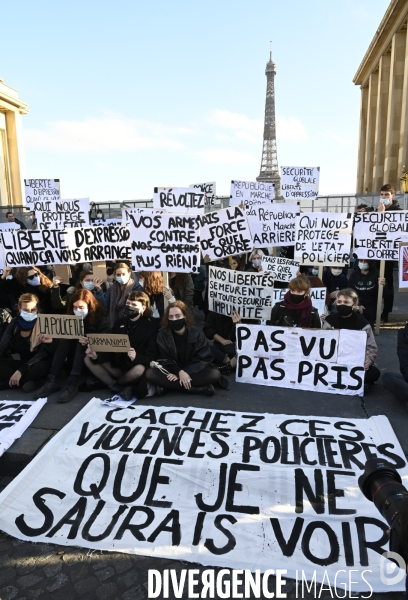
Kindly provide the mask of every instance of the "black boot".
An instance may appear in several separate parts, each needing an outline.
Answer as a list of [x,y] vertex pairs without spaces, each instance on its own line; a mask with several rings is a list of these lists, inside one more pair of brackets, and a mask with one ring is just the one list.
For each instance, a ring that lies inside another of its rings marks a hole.
[[56,376],[49,374],[45,383],[33,394],[33,398],[36,399],[48,397],[50,394],[61,389],[61,387],[58,381]]
[[197,394],[209,396],[212,396],[216,393],[212,384],[207,384],[209,385],[196,387],[192,386],[192,387],[186,391],[191,394]]
[[78,386],[79,376],[69,376],[68,380],[64,389],[57,401],[59,403],[65,403],[69,402],[77,395],[78,391]]
[[28,381],[22,386],[22,390],[27,393],[30,393],[34,391],[39,389],[45,383],[43,379],[42,381]]

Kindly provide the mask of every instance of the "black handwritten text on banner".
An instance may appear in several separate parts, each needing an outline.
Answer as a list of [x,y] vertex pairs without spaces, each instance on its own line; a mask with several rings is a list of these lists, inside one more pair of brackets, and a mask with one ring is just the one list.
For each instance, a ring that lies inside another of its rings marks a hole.
[[89,262],[131,260],[130,231],[129,226],[125,224],[112,225],[83,228],[73,228],[65,230],[65,238],[67,246],[73,251],[75,250],[80,256],[75,262]]
[[20,437],[33,421],[48,399],[44,398],[36,401],[24,401],[20,400],[12,401],[0,401],[0,456],[11,446],[14,441]]
[[354,233],[354,249],[359,258],[386,260],[398,260],[399,250],[399,243],[402,241],[408,241],[408,211],[385,211],[382,212],[357,213],[355,216]]
[[18,230],[14,232],[6,232],[2,233],[5,265],[13,267],[54,264],[64,264],[72,262],[80,262],[80,253],[76,250],[70,251],[65,242],[64,231],[60,230]]
[[265,272],[254,273],[248,273],[215,267],[210,265],[209,270],[209,310],[220,314],[231,315],[233,310],[237,310],[242,318],[261,319],[268,319],[271,313],[274,276]]
[[26,205],[31,207],[32,204],[37,200],[48,200],[55,201],[60,199],[60,179],[25,179],[25,195]]
[[230,197],[230,206],[239,205],[243,203],[248,208],[252,206],[268,204],[268,205],[274,200],[275,194],[275,188],[273,183],[269,182],[259,182],[232,180],[231,182]]
[[353,220],[350,214],[344,213],[335,214],[301,213],[296,219],[296,228],[295,233],[296,239],[294,257],[297,260],[303,265],[325,265],[329,266],[338,265],[343,266],[349,263],[350,257],[351,236]]
[[297,203],[272,203],[262,206],[254,206],[247,209],[247,217],[253,240],[254,247],[274,247],[283,245],[286,246],[295,246],[295,221],[296,217],[299,213],[299,207]]
[[216,197],[216,182],[206,182],[208,183],[191,184],[189,187],[198,189],[205,194],[205,206],[212,207],[219,207],[222,201]]
[[318,196],[320,171],[319,167],[281,167],[281,194],[286,199],[302,200],[305,199],[313,199]]
[[132,262],[136,270],[182,272],[194,272],[198,271],[200,260],[200,230],[198,217],[194,215],[183,215],[161,214],[151,215],[143,213],[139,215],[128,214],[132,239]]
[[44,200],[35,201],[31,209],[36,212],[37,226],[40,229],[61,229],[75,227],[82,227],[89,226],[89,199],[82,199],[62,200],[52,201]]
[[[367,580],[375,591],[389,591],[379,576],[381,553],[388,549],[387,525],[373,504],[359,491],[358,480],[370,452],[392,462],[405,479],[408,474],[404,454],[386,417],[378,416],[367,419],[346,419],[229,412],[197,408],[138,406],[113,410],[94,398],[40,451],[35,460],[6,487],[0,498],[0,529],[17,538],[30,541],[191,561],[207,566],[250,570],[287,569],[288,577],[295,578],[298,568],[310,582],[315,572],[318,582],[328,577],[333,586],[335,576],[338,589],[347,581],[352,568],[353,591],[369,592]],[[381,540],[382,547],[372,550],[372,540]],[[403,581],[392,588],[393,592],[405,589]]]
[[284,258],[264,255],[262,258],[262,270],[268,273],[272,273],[276,281],[289,282],[296,277],[299,266],[299,262]]
[[211,212],[197,217],[201,224],[200,241],[202,253],[205,261],[214,260],[236,254],[250,252],[253,246],[250,231],[244,209],[237,206]]
[[193,214],[203,213],[205,209],[205,194],[197,189],[189,187],[191,188],[155,188],[153,198],[153,205],[155,209],[163,209],[168,212],[177,213],[195,213]]
[[[326,305],[326,301],[327,289],[324,287],[315,287],[310,289],[310,297],[312,304],[318,311],[319,315],[325,314]],[[284,301],[284,296],[289,288],[278,288],[274,287],[271,298],[272,308],[276,302]]]
[[238,361],[236,376],[236,381],[262,385],[350,395],[363,395],[365,350],[367,337],[365,332],[345,330],[316,330],[296,328],[252,325],[238,325],[237,330],[237,339]]

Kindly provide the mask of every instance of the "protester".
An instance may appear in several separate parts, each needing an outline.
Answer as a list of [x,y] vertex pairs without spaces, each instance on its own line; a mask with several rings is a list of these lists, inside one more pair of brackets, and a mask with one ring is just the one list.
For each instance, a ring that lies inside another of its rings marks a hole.
[[[67,314],[81,316],[84,321],[84,335],[78,339],[61,339],[57,340],[42,337],[42,347],[39,351],[42,355],[53,354],[52,364],[46,382],[35,394],[35,398],[45,397],[61,388],[59,378],[66,359],[69,370],[69,377],[64,389],[58,399],[59,404],[71,401],[78,392],[78,385],[84,362],[86,349],[88,344],[87,333],[105,333],[110,332],[109,320],[106,314],[106,309],[98,302],[90,291],[85,289],[79,289],[70,297]],[[98,358],[102,362],[106,361],[107,357],[101,353]]]
[[12,211],[8,211],[7,213],[6,211],[6,217],[7,221],[11,223],[15,223],[20,226],[20,229],[27,229],[27,227],[24,222],[23,222],[15,217],[13,212]]
[[236,366],[237,361],[236,356],[236,323],[242,322],[237,311],[233,311],[232,316],[223,315],[209,310],[203,330],[204,335],[210,340],[214,340],[213,345],[210,346],[211,352],[216,363],[221,364],[220,371],[225,374],[231,372]]
[[[387,294],[384,294],[384,304],[381,318],[384,322],[388,322],[389,314],[392,312],[394,299],[394,286],[393,275],[394,267],[399,264],[395,261],[386,260],[385,262],[384,277],[387,284]],[[380,190],[380,201],[377,210],[379,212],[384,212],[402,210],[399,202],[395,200],[395,188],[390,184],[384,184]],[[376,265],[379,270],[380,267],[380,262],[378,261]]]
[[193,318],[187,306],[182,302],[178,300],[167,307],[163,320],[163,327],[158,331],[157,343],[160,360],[156,362],[161,366],[148,369],[145,376],[149,382],[157,387],[157,393],[160,397],[167,389],[193,394],[203,394],[209,396],[215,395],[213,384],[220,380],[221,374],[217,369],[211,368],[212,356],[208,342],[203,333],[193,326]]
[[343,269],[340,267],[326,267],[323,272],[323,283],[324,287],[326,287],[328,295],[328,300],[327,305],[329,310],[336,310],[335,301],[340,290],[344,289],[348,287],[348,280],[347,276],[343,274]]
[[162,272],[157,271],[144,271],[138,273],[139,279],[139,283],[144,292],[149,298],[151,310],[151,314],[150,319],[155,326],[157,331],[160,326],[160,322],[164,315],[164,289]]
[[114,325],[111,333],[118,334],[128,334],[131,347],[126,354],[111,352],[108,361],[101,363],[98,354],[88,347],[86,353],[85,364],[96,378],[87,380],[86,389],[90,390],[108,387],[123,398],[129,400],[135,397],[139,399],[155,394],[155,387],[148,384],[144,376],[146,369],[157,356],[156,341],[156,328],[149,319],[151,311],[149,298],[146,293],[134,291],[127,296],[125,308],[126,316],[118,320]]
[[194,307],[197,306],[199,310],[204,312],[204,314],[208,313],[205,304],[203,295],[205,291],[206,284],[207,278],[207,273],[206,269],[204,265],[200,265],[198,272],[191,275],[193,283],[194,288],[193,303]]
[[118,318],[125,316],[125,307],[128,294],[132,291],[141,291],[142,289],[139,283],[134,281],[131,276],[131,270],[128,264],[121,262],[115,265],[114,270],[114,281],[111,287],[107,291],[105,297],[106,307],[109,313],[110,325],[113,326]]
[[39,304],[40,308],[43,313],[53,313],[51,298],[51,293],[52,283],[49,278],[44,275],[38,267],[21,267],[17,268],[14,278],[11,274],[12,270],[11,267],[5,267],[0,280],[0,290],[13,298],[15,304],[20,296],[25,293],[35,293],[39,300]]
[[323,325],[323,329],[344,329],[356,331],[364,331],[367,335],[366,349],[364,366],[365,370],[365,392],[368,392],[368,386],[376,382],[380,376],[380,371],[378,367],[374,362],[378,354],[378,350],[370,323],[359,312],[359,298],[354,289],[347,288],[339,291],[336,301],[337,311],[327,316]]
[[[77,284],[76,285],[76,289],[86,289],[92,292],[96,299],[106,308],[106,304],[105,295],[102,289],[102,281],[94,276],[92,271],[84,269],[80,272]],[[53,286],[51,291],[52,305],[54,311],[62,313],[66,308],[72,295],[76,290],[70,287],[64,299],[61,298],[60,289],[60,285],[62,278],[58,276],[53,278]]]
[[250,255],[249,260],[245,268],[245,271],[252,272],[261,272],[262,270],[262,257],[264,256],[264,252],[260,249],[254,249]]
[[400,369],[400,373],[392,372],[387,372],[383,373],[381,381],[385,389],[390,392],[399,400],[405,401],[405,406],[408,411],[408,324],[406,324],[404,328],[399,329],[397,340],[397,354],[399,359]]
[[321,323],[318,311],[312,304],[310,297],[310,284],[308,279],[302,276],[292,279],[289,283],[289,290],[285,295],[283,301],[275,303],[271,312],[271,318],[266,323],[267,325],[309,328],[321,328]]
[[[373,261],[365,259],[359,259],[357,267],[351,274],[349,280],[349,287],[353,289],[358,295],[360,303],[359,311],[371,324],[375,322],[378,297],[378,285],[387,286],[385,278],[380,279],[378,269],[374,266]],[[388,292],[388,287],[384,288],[384,297]]]
[[171,272],[169,275],[169,287],[164,289],[164,295],[170,303],[173,297],[174,299],[182,301],[192,312],[194,308],[193,300],[194,294],[194,285],[190,274],[186,273],[177,273]]
[[[36,350],[32,341],[33,331],[37,321],[39,308],[39,300],[34,294],[24,293],[18,300],[18,315],[8,325],[0,342],[0,390],[15,387],[20,387],[26,392],[31,392],[46,378],[51,361],[36,355]],[[19,355],[18,359],[11,358],[13,354]]]

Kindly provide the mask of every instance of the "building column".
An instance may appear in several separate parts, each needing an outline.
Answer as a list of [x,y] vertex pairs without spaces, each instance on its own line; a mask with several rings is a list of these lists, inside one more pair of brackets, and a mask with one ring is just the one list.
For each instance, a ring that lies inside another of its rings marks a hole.
[[12,205],[23,205],[24,194],[23,189],[23,173],[25,171],[22,133],[22,118],[20,113],[16,111],[7,111],[5,116],[6,118],[6,125],[9,160],[12,197]]
[[364,193],[364,184],[365,162],[366,136],[367,128],[367,114],[369,91],[369,87],[367,86],[361,89],[360,116],[359,138],[358,159],[357,173],[356,192],[359,193]]
[[365,151],[365,163],[363,192],[368,188],[368,192],[372,192],[374,149],[375,139],[377,106],[378,86],[378,71],[371,74],[369,78],[369,93],[367,113],[367,125]]
[[398,165],[397,169],[399,177],[401,175],[404,166],[408,169],[408,28],[405,33],[406,35],[404,67],[402,98],[402,107],[399,144]]
[[379,67],[377,104],[374,149],[373,172],[372,192],[379,190],[384,181],[385,139],[386,141],[389,88],[391,57],[391,53],[383,55],[380,60]]
[[407,35],[405,31],[395,32],[392,42],[390,74],[389,89],[389,97],[387,117],[386,146],[384,165],[384,183],[389,183],[395,186],[396,190],[400,188],[398,168],[399,148],[401,126],[402,108],[403,83],[404,79],[404,64],[406,52],[406,41]]

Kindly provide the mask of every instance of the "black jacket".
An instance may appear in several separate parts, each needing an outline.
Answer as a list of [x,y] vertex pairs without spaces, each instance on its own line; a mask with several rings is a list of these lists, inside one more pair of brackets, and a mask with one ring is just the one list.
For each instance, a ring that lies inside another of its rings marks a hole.
[[155,325],[149,319],[142,316],[137,320],[134,326],[128,317],[124,317],[117,320],[113,326],[112,333],[119,334],[128,334],[131,348],[136,351],[136,358],[132,362],[125,353],[111,353],[111,360],[113,364],[126,370],[138,364],[149,366],[151,361],[157,357],[156,335],[157,330]]
[[399,359],[400,365],[400,370],[406,382],[408,383],[408,324],[403,328],[398,331],[397,346],[397,354]]
[[163,362],[163,366],[171,372],[177,373],[182,369],[191,375],[200,372],[204,369],[210,367],[213,360],[208,341],[202,332],[196,327],[188,328],[187,351],[187,367],[182,368],[179,362],[172,332],[169,328],[164,327],[158,331],[157,340],[157,345],[160,357],[163,359],[168,359],[168,362]]
[[[300,317],[300,311],[293,311],[286,309],[283,301],[275,303],[271,312],[271,318],[266,323],[267,325],[278,326],[286,326],[290,327],[299,326],[297,322],[297,315],[292,313],[297,313]],[[307,328],[312,328],[321,329],[321,323],[318,311],[313,305],[311,309],[310,323]]]
[[[10,280],[4,279],[0,279],[0,293],[7,294],[12,297],[14,301],[15,306],[20,296],[25,293],[30,293],[36,295],[39,299],[39,306],[42,312],[46,314],[52,314],[56,312],[52,309],[51,296],[51,288],[40,286],[22,285],[17,278],[14,277]],[[12,308],[14,311],[14,306]]]
[[378,293],[378,286],[379,272],[377,268],[372,268],[366,273],[364,273],[357,267],[351,274],[349,278],[349,287],[356,291],[359,297],[360,304],[364,306],[377,303]]
[[232,321],[232,317],[224,315],[211,311],[209,311],[204,325],[203,332],[208,339],[212,340],[215,334],[221,335],[224,339],[228,339],[234,342],[236,334],[235,325]]
[[[21,328],[18,323],[17,318],[13,318],[7,327],[0,342],[0,359],[8,356],[13,353],[14,341],[17,335],[19,335]],[[37,346],[34,351],[24,355],[20,355],[20,360],[26,363],[19,366],[19,371],[23,374],[27,372],[32,365],[40,360],[48,360],[51,362],[53,353],[44,354],[40,355],[38,351],[42,346]]]

